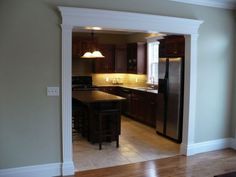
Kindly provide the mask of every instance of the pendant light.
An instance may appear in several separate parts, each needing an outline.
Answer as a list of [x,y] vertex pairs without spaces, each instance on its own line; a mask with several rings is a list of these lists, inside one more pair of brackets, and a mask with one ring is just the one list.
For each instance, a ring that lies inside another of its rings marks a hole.
[[[95,50],[94,47],[92,50],[94,51],[89,51],[85,52],[83,56],[80,57],[83,58],[104,58],[104,57],[100,51],[98,50],[96,46],[95,46]],[[94,33],[92,30],[91,35],[93,44],[95,45],[95,44],[94,37]]]

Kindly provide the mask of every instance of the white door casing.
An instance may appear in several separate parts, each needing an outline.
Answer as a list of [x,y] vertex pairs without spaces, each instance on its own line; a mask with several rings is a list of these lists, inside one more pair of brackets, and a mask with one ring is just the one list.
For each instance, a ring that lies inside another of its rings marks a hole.
[[120,30],[147,31],[145,32],[151,31],[185,35],[185,62],[184,95],[183,133],[183,138],[181,146],[181,153],[185,155],[190,155],[188,151],[189,146],[194,143],[195,122],[196,108],[197,64],[197,46],[198,30],[203,21],[172,17],[154,15],[135,13],[115,11],[83,8],[63,7],[58,7],[62,16],[62,72],[61,79],[62,87],[61,85],[62,103],[62,175],[69,175],[74,174],[74,168],[72,154],[72,135],[71,131],[72,127],[72,110],[71,100],[72,92],[71,94],[72,60],[72,33],[73,27],[85,27],[98,26],[107,29]]

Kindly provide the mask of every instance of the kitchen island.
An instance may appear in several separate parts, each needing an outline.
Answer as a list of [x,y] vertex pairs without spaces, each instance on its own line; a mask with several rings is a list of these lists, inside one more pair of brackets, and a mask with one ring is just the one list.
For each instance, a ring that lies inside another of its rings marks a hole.
[[125,98],[115,95],[107,93],[100,91],[94,90],[90,90],[92,91],[73,91],[72,96],[75,99],[85,104],[97,103],[112,102],[119,102],[124,100]]
[[[119,115],[114,117],[114,119],[119,119],[115,121],[117,125],[118,129],[117,130],[120,135],[120,127],[121,121],[120,117],[121,113],[121,102],[126,99],[125,98],[111,94],[100,91],[73,91],[72,94],[72,98],[80,103],[85,106],[86,111],[86,115],[83,119],[83,125],[81,126],[84,126],[83,130],[88,132],[85,132],[89,141],[93,143],[98,142],[98,134],[97,129],[98,131],[99,120],[97,114],[99,111],[114,110],[118,110]],[[110,122],[106,122],[107,125]],[[109,139],[112,140],[114,139]]]

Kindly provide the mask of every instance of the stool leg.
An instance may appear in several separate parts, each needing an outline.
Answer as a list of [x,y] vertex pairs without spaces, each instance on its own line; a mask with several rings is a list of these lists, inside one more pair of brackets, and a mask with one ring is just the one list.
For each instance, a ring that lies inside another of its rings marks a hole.
[[102,119],[100,114],[99,117],[99,150],[103,149],[102,148],[102,132],[101,134],[102,130]]
[[119,136],[118,134],[116,141],[116,146],[118,149],[119,145]]
[[119,118],[120,114],[117,114],[116,121],[116,146],[118,149],[119,145],[119,127],[118,129]]

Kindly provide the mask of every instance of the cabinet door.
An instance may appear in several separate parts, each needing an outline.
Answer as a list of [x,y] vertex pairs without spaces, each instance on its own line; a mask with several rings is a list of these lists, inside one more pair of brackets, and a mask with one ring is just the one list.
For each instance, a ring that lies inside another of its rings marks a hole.
[[147,117],[146,121],[149,126],[154,127],[156,126],[156,122],[157,110],[157,94],[148,93],[148,96],[146,97],[147,101],[147,115],[146,119]]
[[145,43],[138,43],[137,46],[137,61],[136,65],[137,63],[136,72],[138,74],[146,74],[147,66],[147,44]]
[[139,98],[137,94],[133,92],[132,91],[131,102],[131,108],[130,112],[131,116],[135,118],[136,120],[140,120],[138,114],[139,116]]
[[159,46],[159,57],[166,57],[166,51],[165,53],[166,49],[165,48],[166,44],[165,46],[165,41],[166,40],[162,39],[158,41],[160,42]]
[[137,42],[139,43],[131,43],[127,45],[127,69],[128,73],[141,74],[145,74],[146,72],[146,62],[147,58],[146,57],[146,49],[147,45],[146,44],[142,42]]
[[147,98],[146,92],[139,92],[139,100],[138,111],[139,109],[138,114],[138,116],[141,122],[143,122],[143,123],[148,125],[147,112],[148,109],[147,104],[148,106],[147,101],[147,100],[146,96]]
[[106,57],[102,58],[95,59],[94,64],[94,72],[97,73],[109,73],[114,72],[114,53],[114,45],[106,44],[102,44],[98,45],[98,49],[102,52],[102,54]]
[[127,71],[127,61],[126,56],[127,58],[127,49],[126,45],[116,45],[115,52],[115,72],[118,73],[126,73]]
[[135,43],[130,43],[132,44],[128,44],[127,47],[127,69],[128,73],[136,73],[137,69],[137,44]]
[[168,36],[164,39],[160,40],[159,51],[159,56],[162,57],[184,57],[185,53],[185,40],[183,36]]
[[130,89],[124,88],[120,88],[119,91],[119,96],[126,98],[127,99],[123,101],[122,104],[122,113],[129,116],[130,114],[131,116],[131,97],[132,93]]
[[146,113],[147,107],[146,103],[145,92],[139,92],[133,91],[132,94],[132,104],[131,113],[134,118],[139,121],[146,124]]

